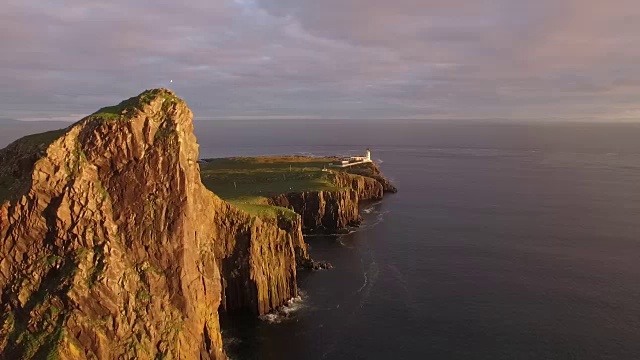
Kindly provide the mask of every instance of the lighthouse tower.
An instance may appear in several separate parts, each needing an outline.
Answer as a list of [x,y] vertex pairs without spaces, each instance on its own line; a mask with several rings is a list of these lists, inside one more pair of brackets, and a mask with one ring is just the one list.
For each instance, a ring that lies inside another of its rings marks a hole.
[[371,159],[371,153],[369,148],[367,148],[366,153],[366,161],[369,161],[370,163]]

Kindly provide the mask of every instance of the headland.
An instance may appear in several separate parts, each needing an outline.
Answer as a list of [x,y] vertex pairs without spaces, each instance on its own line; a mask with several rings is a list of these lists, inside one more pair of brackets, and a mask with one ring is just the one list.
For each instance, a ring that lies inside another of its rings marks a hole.
[[377,165],[370,161],[357,163],[351,166],[334,166],[349,161],[338,157],[272,156],[268,157],[204,159],[200,161],[202,181],[205,186],[223,199],[240,208],[256,215],[267,216],[286,215],[292,212],[302,216],[303,233],[338,233],[351,226],[356,226],[360,223],[359,204],[362,201],[383,199],[384,193],[397,191],[395,187],[382,175]]
[[298,296],[297,270],[317,267],[308,254],[302,231],[336,232],[359,222],[358,201],[381,198],[385,192],[395,190],[372,163],[351,166],[344,170],[328,169],[325,158],[259,158],[198,161],[198,146],[193,131],[192,114],[185,102],[168,89],[155,89],[98,111],[63,129],[21,138],[0,151],[0,323],[0,358],[15,359],[225,359],[219,321],[219,311],[259,316],[274,310]]

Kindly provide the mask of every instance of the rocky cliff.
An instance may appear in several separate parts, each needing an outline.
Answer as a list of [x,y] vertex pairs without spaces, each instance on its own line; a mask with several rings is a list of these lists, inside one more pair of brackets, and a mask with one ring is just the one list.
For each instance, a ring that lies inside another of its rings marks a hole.
[[347,172],[354,175],[358,175],[373,179],[380,183],[385,193],[396,193],[397,189],[388,179],[384,177],[378,166],[374,163],[366,163],[360,165],[354,166],[347,169]]
[[218,317],[219,307],[262,314],[296,296],[296,259],[308,259],[302,238],[300,221],[295,219],[259,219],[242,212],[221,200],[202,186],[197,163],[198,147],[193,132],[192,115],[185,103],[168,90],[159,89],[145,92],[116,106],[103,109],[64,130],[31,136],[17,141],[0,152],[0,194],[4,202],[0,210],[0,313],[0,358],[13,359],[117,359],[224,359]]
[[382,199],[384,192],[395,192],[396,188],[386,179],[382,176],[377,166],[372,163],[361,165],[353,171],[358,173],[337,172],[331,172],[331,182],[341,189],[334,191],[323,191],[291,192],[274,196],[269,200],[272,205],[289,208],[301,215],[305,232],[337,233],[351,226],[356,226],[360,224],[359,205],[360,201]]
[[216,198],[212,221],[214,232],[216,258],[222,275],[222,300],[221,307],[229,312],[248,311],[258,315],[263,315],[286,303],[290,299],[297,296],[296,271],[299,264],[303,265],[310,261],[302,234],[300,218],[261,218],[253,217]]

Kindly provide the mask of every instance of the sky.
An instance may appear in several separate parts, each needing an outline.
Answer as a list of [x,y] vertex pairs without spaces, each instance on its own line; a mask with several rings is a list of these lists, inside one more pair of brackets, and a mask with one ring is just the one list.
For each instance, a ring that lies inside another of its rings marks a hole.
[[176,0],[56,0],[5,0],[0,13],[0,118],[27,120],[75,120],[104,106],[111,105],[150,88],[168,87],[185,99],[199,119],[289,118],[294,119],[483,119],[640,120],[640,7],[637,0]]

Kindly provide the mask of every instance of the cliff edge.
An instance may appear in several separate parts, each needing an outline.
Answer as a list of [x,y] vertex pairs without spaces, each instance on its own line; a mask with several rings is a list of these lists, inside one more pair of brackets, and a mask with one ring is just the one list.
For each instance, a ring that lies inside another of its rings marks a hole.
[[24,137],[0,151],[0,238],[0,358],[7,359],[115,359],[224,359],[218,316],[218,308],[264,314],[296,296],[296,259],[308,258],[299,220],[295,218],[263,219],[247,213],[221,200],[202,185],[198,163],[198,146],[193,132],[192,113],[183,101],[167,89],[148,90],[115,106],[104,108],[63,130]]
[[[368,200],[380,200],[384,197],[385,187],[381,181],[371,177],[344,172],[330,172],[329,180],[336,188],[331,190],[317,190],[297,192],[296,191],[275,195],[269,199],[269,204],[290,209],[301,215],[303,223],[303,230],[307,233],[319,232],[324,233],[337,233],[349,227],[359,226],[361,219],[359,211],[360,202]],[[364,165],[379,172],[376,165],[372,163]]]

